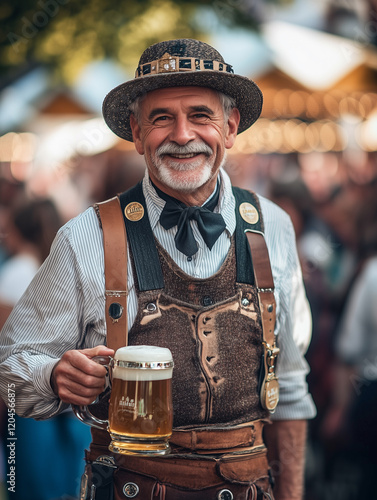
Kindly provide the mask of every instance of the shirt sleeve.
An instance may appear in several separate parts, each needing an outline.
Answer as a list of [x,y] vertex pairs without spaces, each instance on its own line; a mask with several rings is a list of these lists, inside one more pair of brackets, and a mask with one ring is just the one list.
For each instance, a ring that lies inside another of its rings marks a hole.
[[280,393],[279,403],[275,412],[272,416],[272,420],[303,419],[313,418],[316,413],[315,407],[307,386],[306,377],[309,371],[309,367],[304,357],[311,339],[311,314],[304,287],[301,269],[297,253],[294,229],[288,215],[270,202],[264,202],[266,208],[265,225],[266,242],[269,250],[274,281],[277,312],[275,332],[280,350],[277,363],[277,375],[279,379]]
[[95,240],[102,237],[95,216],[86,214],[82,217],[88,229],[92,225],[93,231],[87,230],[88,237],[83,239],[86,251],[76,248],[78,239],[75,235],[81,224],[69,223],[60,230],[51,248],[50,254],[13,310],[1,332],[0,359],[0,392],[6,402],[9,384],[15,384],[16,411],[18,415],[38,419],[49,418],[64,410],[67,406],[56,397],[50,385],[51,372],[55,364],[67,350],[94,346],[105,343],[105,327],[103,317],[98,319],[98,312],[104,300],[104,292],[101,280],[98,286],[91,280],[80,259],[88,259],[99,267],[98,273],[103,273],[103,262],[101,268],[101,257],[98,253],[99,246]]

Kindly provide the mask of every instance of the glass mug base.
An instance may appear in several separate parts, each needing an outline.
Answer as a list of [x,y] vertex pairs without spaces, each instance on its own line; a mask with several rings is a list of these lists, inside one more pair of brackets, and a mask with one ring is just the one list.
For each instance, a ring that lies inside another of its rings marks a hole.
[[154,437],[148,438],[139,436],[135,437],[128,436],[111,433],[110,435],[112,440],[108,447],[110,451],[117,453],[128,455],[147,456],[151,457],[154,456],[161,456],[169,454],[171,450],[168,441],[170,435],[158,438]]

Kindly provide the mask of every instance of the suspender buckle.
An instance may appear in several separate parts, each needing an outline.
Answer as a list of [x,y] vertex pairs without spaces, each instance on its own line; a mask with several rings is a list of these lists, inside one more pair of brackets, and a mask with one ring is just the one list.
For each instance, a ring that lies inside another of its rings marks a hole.
[[267,343],[266,348],[266,362],[268,369],[269,374],[274,372],[275,365],[275,361],[280,351],[280,349],[275,345],[271,348]]

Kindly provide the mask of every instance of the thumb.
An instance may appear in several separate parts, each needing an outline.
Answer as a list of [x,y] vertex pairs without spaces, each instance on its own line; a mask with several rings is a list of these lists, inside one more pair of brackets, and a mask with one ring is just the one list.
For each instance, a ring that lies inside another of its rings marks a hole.
[[114,354],[114,350],[109,348],[106,346],[102,345],[99,345],[93,348],[82,349],[78,351],[83,354],[88,358],[92,358],[96,356],[113,356]]

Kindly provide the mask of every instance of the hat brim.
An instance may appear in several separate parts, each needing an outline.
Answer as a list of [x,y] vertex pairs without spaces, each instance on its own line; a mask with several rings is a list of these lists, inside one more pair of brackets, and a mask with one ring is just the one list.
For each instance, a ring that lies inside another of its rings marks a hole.
[[258,86],[251,80],[245,77],[227,72],[205,71],[193,71],[156,74],[134,79],[119,85],[108,93],[103,102],[103,116],[110,129],[117,135],[125,140],[133,142],[132,132],[130,125],[130,114],[129,105],[138,97],[156,89],[183,86],[194,86],[207,87],[221,92],[235,99],[236,105],[240,113],[240,121],[238,129],[239,134],[248,128],[257,120],[261,113],[263,100],[262,93]]

